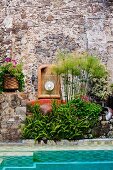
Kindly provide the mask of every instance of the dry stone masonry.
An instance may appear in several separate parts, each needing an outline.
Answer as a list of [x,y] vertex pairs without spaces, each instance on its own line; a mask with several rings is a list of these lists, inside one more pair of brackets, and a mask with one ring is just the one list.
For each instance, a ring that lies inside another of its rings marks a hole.
[[0,141],[17,141],[21,139],[21,128],[22,124],[24,121],[26,117],[26,95],[21,93],[2,93],[4,94],[0,94]]
[[[113,6],[112,2],[107,2],[110,0],[25,0],[2,0],[0,3],[0,57],[1,55],[0,62],[1,62],[4,55],[11,56],[19,61],[22,60],[24,64],[24,70],[26,85],[25,90],[29,95],[29,99],[34,99],[37,94],[37,69],[40,64],[47,64],[55,62],[55,55],[58,50],[75,51],[73,50],[82,51],[87,51],[93,54],[98,55],[101,59],[107,66],[110,72],[111,78],[113,82],[113,72],[112,68],[113,62]],[[35,81],[32,82],[32,75],[36,76],[35,77]]]

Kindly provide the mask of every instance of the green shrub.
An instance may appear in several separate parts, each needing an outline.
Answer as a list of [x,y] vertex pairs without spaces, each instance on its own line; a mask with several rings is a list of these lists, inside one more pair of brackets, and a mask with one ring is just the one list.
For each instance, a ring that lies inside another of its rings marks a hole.
[[40,139],[59,140],[64,139],[73,140],[77,139],[88,138],[88,137],[91,133],[92,128],[96,126],[98,122],[99,113],[101,112],[101,106],[94,103],[84,101],[79,98],[75,98],[77,99],[72,100],[66,104],[60,105],[55,104],[57,103],[53,103],[53,111],[47,115],[42,115],[44,114],[40,113],[39,106],[37,105],[31,107],[32,115],[27,117],[25,123],[25,125],[23,129],[23,137],[29,139],[42,140]]

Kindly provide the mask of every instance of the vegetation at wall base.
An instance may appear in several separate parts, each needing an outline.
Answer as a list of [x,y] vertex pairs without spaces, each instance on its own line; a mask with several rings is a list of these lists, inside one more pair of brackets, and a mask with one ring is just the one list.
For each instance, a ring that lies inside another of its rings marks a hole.
[[82,100],[81,98],[76,98],[65,104],[59,105],[55,103],[53,103],[53,108],[52,112],[46,115],[44,115],[40,112],[39,105],[35,105],[30,107],[30,112],[31,110],[32,114],[26,118],[24,127],[22,128],[23,138],[28,139],[33,139],[41,141],[39,140],[62,140],[60,139],[74,140],[86,138],[93,138],[92,131],[92,130],[98,123],[98,121],[99,115],[102,109],[100,105]]

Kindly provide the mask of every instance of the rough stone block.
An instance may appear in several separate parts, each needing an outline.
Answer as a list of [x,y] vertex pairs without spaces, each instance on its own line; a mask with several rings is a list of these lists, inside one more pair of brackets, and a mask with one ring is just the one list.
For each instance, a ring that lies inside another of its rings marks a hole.
[[18,106],[20,106],[21,100],[18,96],[17,94],[12,94],[10,97],[10,103],[11,107],[16,108]]
[[[10,107],[7,107],[3,110],[2,115],[4,117],[9,117],[10,115],[14,115],[14,109]],[[8,104],[5,105],[8,106]]]
[[22,122],[26,119],[26,115],[24,113],[23,115],[19,115],[20,122]]
[[15,111],[17,115],[26,115],[26,107],[16,107]]
[[26,106],[26,100],[21,100],[21,106]]
[[0,95],[0,103],[4,102],[5,100],[4,96],[1,94]]
[[0,133],[0,142],[3,141],[2,135]]
[[14,118],[10,118],[7,122],[7,123],[10,122],[10,123],[15,121],[15,119]]
[[1,108],[4,110],[9,107],[9,103],[5,101],[6,102],[1,103]]

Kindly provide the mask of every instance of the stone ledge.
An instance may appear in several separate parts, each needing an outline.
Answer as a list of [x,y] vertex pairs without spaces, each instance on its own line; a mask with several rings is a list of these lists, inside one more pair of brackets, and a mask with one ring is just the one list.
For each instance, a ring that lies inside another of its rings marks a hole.
[[98,139],[91,139],[75,140],[70,141],[66,140],[56,141],[56,142],[52,140],[48,140],[46,145],[42,139],[40,142],[41,143],[36,142],[32,139],[26,140],[28,139],[24,140],[20,140],[16,142],[0,142],[0,146],[91,146],[95,145],[93,146],[99,145],[97,146],[112,145],[113,147],[113,137],[112,139],[106,138],[107,139],[102,139],[96,138]]
[[47,146],[45,145],[52,146],[65,146],[65,145],[69,146],[78,145],[76,146],[83,145],[90,145],[88,144],[93,145],[100,145],[109,144],[113,145],[113,138],[99,139],[100,138],[96,139],[89,139],[77,140],[67,141],[69,140],[64,140],[58,141],[48,140],[47,143],[43,143],[45,142],[42,140],[40,142],[36,142],[36,144],[34,140],[22,140],[22,144],[25,145],[42,145],[43,147],[43,145]]

